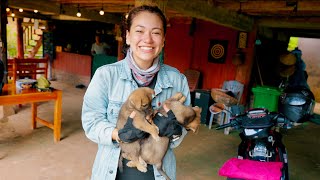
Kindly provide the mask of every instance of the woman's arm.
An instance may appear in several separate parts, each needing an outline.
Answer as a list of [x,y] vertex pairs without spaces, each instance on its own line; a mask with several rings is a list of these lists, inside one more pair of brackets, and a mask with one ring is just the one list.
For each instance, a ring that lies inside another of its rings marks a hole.
[[[182,94],[186,96],[186,100],[184,105],[189,106],[191,103],[191,99],[190,92],[187,80],[185,76],[186,75],[181,74],[181,81],[182,85],[180,86],[183,88],[179,91],[183,93]],[[184,138],[187,133],[186,129],[184,128],[182,128],[182,134],[179,138],[179,139],[172,141],[171,140],[170,147],[171,148],[175,148],[180,145],[180,144]]]
[[82,109],[82,125],[86,135],[90,140],[99,144],[109,145],[113,144],[112,140],[117,140],[117,130],[115,130],[115,122],[111,122],[107,118],[107,110],[109,101],[107,92],[108,88],[105,82],[109,80],[110,82],[110,78],[106,77],[105,73],[101,69],[97,69],[97,70],[90,83],[84,97]]

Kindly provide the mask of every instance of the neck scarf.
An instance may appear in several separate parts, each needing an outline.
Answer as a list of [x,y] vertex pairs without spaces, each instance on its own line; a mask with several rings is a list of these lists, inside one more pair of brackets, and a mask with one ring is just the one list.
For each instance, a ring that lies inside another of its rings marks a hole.
[[135,62],[132,56],[132,52],[130,48],[129,48],[127,53],[127,57],[128,61],[127,61],[129,66],[132,71],[133,76],[135,80],[139,85],[144,86],[148,86],[152,81],[154,77],[160,69],[159,56],[156,58],[154,60],[152,65],[149,69],[145,70],[140,69],[136,63]]

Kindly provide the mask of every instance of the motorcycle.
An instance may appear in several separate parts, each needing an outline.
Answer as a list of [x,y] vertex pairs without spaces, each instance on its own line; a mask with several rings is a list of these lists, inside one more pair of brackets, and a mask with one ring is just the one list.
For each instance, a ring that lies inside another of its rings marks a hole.
[[241,142],[238,147],[238,157],[229,159],[219,170],[219,175],[228,177],[228,179],[276,179],[287,180],[289,179],[288,168],[288,161],[286,148],[282,142],[282,136],[280,132],[280,128],[289,128],[291,123],[290,120],[280,113],[270,112],[266,109],[262,108],[254,108],[249,110],[248,110],[242,114],[231,117],[230,122],[216,127],[216,130],[218,130],[230,127],[240,130],[239,135],[241,139]]

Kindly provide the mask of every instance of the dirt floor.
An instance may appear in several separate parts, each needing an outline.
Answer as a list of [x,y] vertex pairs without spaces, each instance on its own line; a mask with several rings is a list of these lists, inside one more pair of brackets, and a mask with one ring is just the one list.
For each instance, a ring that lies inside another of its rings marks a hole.
[[[59,143],[54,143],[52,130],[46,127],[40,127],[31,131],[30,114],[30,105],[25,104],[20,107],[15,106],[17,113],[1,120],[0,125],[0,180],[85,180],[89,179],[92,165],[95,155],[97,149],[97,145],[86,138],[82,129],[80,117],[81,111],[82,99],[85,89],[78,89],[70,85],[60,83],[52,81],[52,86],[63,90],[62,139]],[[188,134],[181,145],[175,149],[177,160],[177,180],[199,180],[226,179],[218,176],[218,170],[227,159],[236,156],[237,146],[240,141],[236,132],[232,131],[230,135],[224,135],[222,131],[218,131],[214,129],[209,130],[207,126],[202,125],[199,134]],[[288,151],[290,175],[290,180],[300,180],[302,179],[313,180],[319,179],[320,173],[320,129],[319,122],[320,107],[317,103],[315,119],[315,122],[308,122],[284,132],[283,139]],[[39,104],[39,109],[40,117],[52,120],[52,116],[53,102],[48,102]]]

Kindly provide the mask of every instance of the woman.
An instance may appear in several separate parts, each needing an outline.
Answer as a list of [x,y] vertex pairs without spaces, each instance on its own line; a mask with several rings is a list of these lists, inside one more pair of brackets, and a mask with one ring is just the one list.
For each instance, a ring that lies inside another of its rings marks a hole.
[[[95,73],[85,94],[84,99],[82,113],[82,123],[87,137],[98,144],[98,150],[92,172],[92,179],[106,180],[119,179],[153,179],[158,180],[163,178],[156,169],[149,165],[147,173],[142,173],[133,168],[126,168],[125,162],[123,174],[118,172],[118,162],[120,154],[120,149],[117,142],[119,138],[118,129],[115,128],[119,111],[123,103],[132,91],[139,87],[146,86],[153,88],[155,91],[155,96],[151,103],[154,109],[159,108],[165,100],[169,98],[177,92],[182,92],[187,98],[185,105],[190,105],[190,95],[189,88],[186,77],[175,68],[159,63],[159,55],[164,45],[166,29],[166,21],[165,17],[159,8],[151,6],[139,6],[130,11],[127,21],[126,32],[126,43],[129,47],[125,58],[118,62],[100,67]],[[180,144],[183,138],[186,134],[186,130],[182,129],[182,135],[178,140],[171,142],[170,146],[164,158],[163,165],[166,172],[172,180],[176,179],[176,161],[172,149]]]

